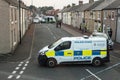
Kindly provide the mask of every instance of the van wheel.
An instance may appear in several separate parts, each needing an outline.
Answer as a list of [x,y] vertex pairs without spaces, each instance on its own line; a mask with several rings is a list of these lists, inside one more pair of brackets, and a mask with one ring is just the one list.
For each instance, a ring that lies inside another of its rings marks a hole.
[[92,60],[94,61],[91,63],[95,66],[100,66],[102,64],[102,60],[100,58],[96,58]]
[[47,60],[47,66],[52,68],[56,66],[57,62],[54,58],[51,58]]

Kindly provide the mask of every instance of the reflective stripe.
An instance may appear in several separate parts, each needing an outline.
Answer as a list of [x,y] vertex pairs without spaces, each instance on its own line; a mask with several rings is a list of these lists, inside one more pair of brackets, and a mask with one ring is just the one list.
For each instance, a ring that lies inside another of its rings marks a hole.
[[82,56],[82,51],[74,51],[74,56]]
[[56,52],[53,50],[49,50],[51,51],[46,52],[46,56],[48,57],[61,56],[90,56],[95,55],[106,56],[107,54],[107,50],[90,50],[76,51],[71,50],[57,51]]
[[54,57],[55,55],[55,51],[53,50],[49,50],[51,51],[46,52],[46,56],[49,57]]
[[65,50],[64,52],[64,56],[73,56],[73,50]]
[[82,52],[82,56],[92,56],[92,50],[83,50]]
[[55,56],[64,56],[64,52],[62,51],[56,51]]
[[92,53],[92,55],[100,55],[100,50],[93,50]]
[[107,55],[107,51],[101,51],[100,55],[101,53],[101,56],[106,56]]

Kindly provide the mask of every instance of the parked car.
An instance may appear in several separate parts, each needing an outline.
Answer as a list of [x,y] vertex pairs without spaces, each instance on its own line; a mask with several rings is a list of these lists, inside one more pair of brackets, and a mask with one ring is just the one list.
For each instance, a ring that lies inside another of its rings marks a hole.
[[54,16],[45,16],[45,18],[46,22],[51,23],[55,23],[56,21]]
[[41,23],[46,23],[46,20],[44,18],[40,17],[39,19]]
[[33,23],[39,23],[40,22],[39,18],[34,18],[33,21]]
[[91,36],[100,37],[105,37],[108,41],[108,46],[111,51],[113,48],[114,43],[110,37],[105,33],[97,32],[93,32]]

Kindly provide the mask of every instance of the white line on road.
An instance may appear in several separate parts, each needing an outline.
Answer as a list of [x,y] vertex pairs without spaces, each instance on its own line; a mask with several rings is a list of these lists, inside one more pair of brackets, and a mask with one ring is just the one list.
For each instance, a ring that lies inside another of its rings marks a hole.
[[30,61],[26,61],[27,65],[29,62]]
[[18,79],[22,76],[20,75],[19,75],[15,78]]
[[[21,70],[20,69],[19,75],[16,76],[16,79],[19,79],[24,72],[24,71],[26,68],[26,66],[28,66],[29,61],[26,61],[26,63],[23,62],[20,62],[13,72],[11,73],[12,74],[8,76],[8,79],[12,79],[14,75],[15,76],[17,72],[21,67]],[[24,65],[22,69],[21,66],[22,68],[23,63],[24,63]]]
[[10,75],[9,74],[8,79],[10,79],[14,76],[12,75]]
[[47,26],[48,30],[55,40],[56,39],[57,39],[49,28]]
[[20,66],[18,67],[22,66],[21,62],[18,66]]
[[87,69],[85,70],[90,73],[92,75],[99,80],[103,80],[101,79],[90,71],[91,70]]
[[26,66],[28,66],[28,64],[23,65]]
[[13,71],[12,74],[14,74],[18,71]]
[[17,67],[15,69],[17,70],[21,67]]
[[19,75],[20,73],[20,75],[24,73],[24,71],[20,71]]
[[22,70],[25,70],[26,68],[27,67],[23,67]]
[[[118,66],[119,64],[120,66],[120,62],[118,63],[106,68],[95,73],[94,72],[95,75],[103,72],[111,69]],[[92,76],[93,75],[88,75],[90,76],[87,76],[81,79],[82,80],[84,80]]]

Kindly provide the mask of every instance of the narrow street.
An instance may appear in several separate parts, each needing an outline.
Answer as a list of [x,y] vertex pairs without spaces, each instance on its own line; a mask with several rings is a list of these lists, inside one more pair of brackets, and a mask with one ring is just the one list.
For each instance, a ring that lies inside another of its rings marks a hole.
[[[59,65],[54,68],[50,68],[42,66],[39,65],[37,59],[38,55],[38,51],[45,46],[50,44],[57,40],[58,39],[62,37],[67,37],[74,36],[75,33],[71,31],[66,31],[63,25],[62,28],[56,28],[55,24],[35,24],[35,29],[33,33],[32,43],[30,47],[31,47],[31,50],[29,50],[29,56],[25,57],[27,58],[18,62],[14,61],[4,62],[6,63],[2,62],[0,64],[0,79],[3,80],[120,80],[120,60],[119,56],[113,55],[114,53],[114,51],[111,51],[110,54],[110,59],[111,59],[110,63],[106,63],[106,64],[99,67],[95,67],[91,65],[80,65],[80,64],[75,65],[71,64],[67,65]],[[24,56],[19,55],[19,59],[20,58]],[[78,33],[81,35],[83,34]],[[71,32],[73,33],[70,33]]]

